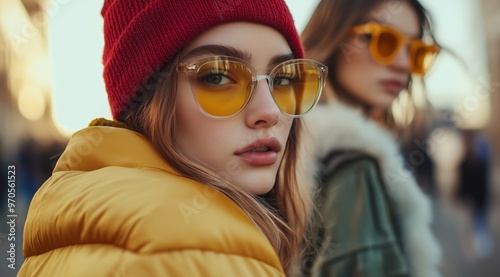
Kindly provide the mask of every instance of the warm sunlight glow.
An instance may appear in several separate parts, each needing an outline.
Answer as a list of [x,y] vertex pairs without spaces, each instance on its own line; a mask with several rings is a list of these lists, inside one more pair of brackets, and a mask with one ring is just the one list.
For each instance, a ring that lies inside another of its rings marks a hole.
[[31,85],[25,85],[20,91],[18,99],[18,107],[22,115],[27,119],[32,121],[36,121],[42,117],[44,113],[46,108],[46,104],[45,100],[43,96],[38,88]]
[[101,59],[103,46],[102,23],[100,12],[102,1],[65,1],[57,7],[53,8],[54,12],[49,17],[49,51],[53,62],[54,80],[53,100],[54,104],[54,116],[56,124],[62,133],[69,134],[86,127],[91,120],[98,117],[112,118],[111,116],[103,81]]
[[18,47],[26,44],[30,37],[34,36],[37,31],[28,18],[28,15],[21,2],[15,1],[0,1],[0,27],[8,39],[9,39],[13,46],[13,50],[17,52],[20,51]]

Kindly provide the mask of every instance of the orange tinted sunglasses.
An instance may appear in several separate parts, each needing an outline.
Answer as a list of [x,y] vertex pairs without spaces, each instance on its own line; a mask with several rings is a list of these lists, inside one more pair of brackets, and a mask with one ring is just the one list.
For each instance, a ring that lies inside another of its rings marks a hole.
[[412,73],[423,75],[429,70],[434,62],[437,55],[440,51],[440,49],[438,45],[434,43],[430,44],[426,43],[421,39],[412,39],[402,34],[394,28],[388,26],[375,23],[369,23],[353,27],[351,33],[357,35],[371,35],[370,43],[369,45],[371,54],[374,59],[381,64],[387,65],[394,60],[403,46],[405,45],[409,45],[409,66]]

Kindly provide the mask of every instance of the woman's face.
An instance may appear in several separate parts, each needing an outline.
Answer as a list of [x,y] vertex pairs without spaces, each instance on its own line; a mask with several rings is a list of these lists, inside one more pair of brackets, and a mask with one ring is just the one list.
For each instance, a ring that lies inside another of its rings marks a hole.
[[[176,140],[182,150],[189,158],[210,168],[222,177],[249,192],[258,195],[264,194],[271,190],[274,185],[290,131],[293,119],[281,113],[273,99],[265,79],[258,82],[254,89],[254,94],[244,109],[233,117],[220,119],[209,117],[200,110],[195,101],[187,74],[179,73],[178,80],[176,106],[176,128],[175,132]],[[183,50],[181,62],[193,62],[203,58],[219,55],[237,55],[248,60],[249,64],[261,74],[268,74],[278,60],[289,59],[292,55],[291,50],[285,38],[277,31],[267,26],[250,23],[239,22],[220,25],[213,28],[200,35]]]
[[[395,59],[387,65],[383,65],[374,60],[370,53],[369,44],[369,39],[362,35],[351,36],[345,41],[341,45],[334,71],[336,80],[344,90],[369,106],[378,109],[387,109],[400,92],[400,91],[406,87],[410,78],[408,51],[407,45],[401,48]],[[376,22],[393,27],[404,35],[411,38],[419,38],[420,30],[419,20],[416,13],[410,4],[406,1],[386,1],[379,4],[375,9],[371,11],[365,20],[367,22]]]

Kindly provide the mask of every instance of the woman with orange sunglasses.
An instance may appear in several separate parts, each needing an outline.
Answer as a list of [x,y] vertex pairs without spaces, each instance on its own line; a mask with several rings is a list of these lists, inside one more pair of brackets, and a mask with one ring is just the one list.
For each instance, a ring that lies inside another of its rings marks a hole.
[[417,183],[405,164],[394,136],[400,130],[392,114],[392,105],[398,100],[411,99],[413,81],[421,79],[430,68],[440,49],[433,36],[427,10],[416,0],[321,0],[302,34],[307,57],[317,60],[329,66],[327,85],[317,108],[307,118],[307,128],[310,132],[308,151],[312,158],[311,173],[317,211],[314,217],[313,233],[317,238],[311,247],[310,255],[304,260],[307,276],[411,276],[422,277],[439,276],[440,248],[430,228],[432,210],[430,202]]
[[299,174],[298,149],[302,116],[313,109],[319,99],[328,68],[317,62],[306,59],[291,15],[284,0],[238,1],[200,0],[147,0],[135,1],[105,0],[101,13],[104,19],[104,78],[113,120],[98,119],[72,136],[66,149],[57,162],[52,177],[43,184],[32,200],[25,225],[23,250],[25,259],[18,276],[274,276],[293,276],[297,268],[311,205],[307,186]]

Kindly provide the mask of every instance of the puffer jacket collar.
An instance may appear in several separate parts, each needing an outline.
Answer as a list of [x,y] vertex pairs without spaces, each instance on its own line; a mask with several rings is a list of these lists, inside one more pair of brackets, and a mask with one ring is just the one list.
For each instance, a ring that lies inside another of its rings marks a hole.
[[[106,120],[92,121],[91,126],[74,133],[69,141],[66,151],[60,157],[53,172],[74,170],[83,171],[91,171],[110,166],[115,166],[132,168],[141,167],[149,167],[168,172],[175,175],[180,175],[171,168],[157,152],[149,140],[142,135],[126,128],[121,124]],[[142,157],[139,161],[136,157]],[[115,154],[120,152],[120,156]]]

